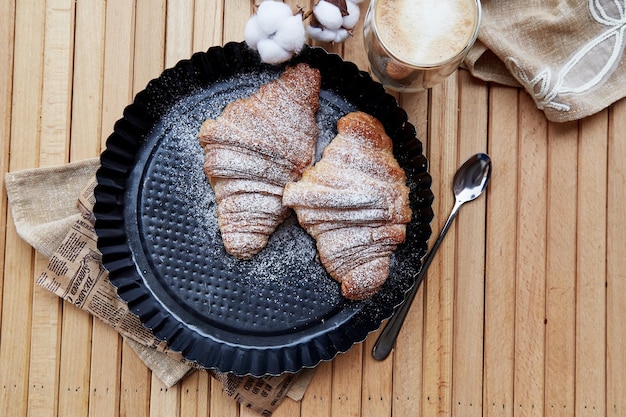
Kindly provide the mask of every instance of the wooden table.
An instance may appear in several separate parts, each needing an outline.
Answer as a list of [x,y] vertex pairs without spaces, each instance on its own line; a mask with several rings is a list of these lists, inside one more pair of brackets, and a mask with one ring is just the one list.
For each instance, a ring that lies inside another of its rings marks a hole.
[[[589,118],[566,124],[549,123],[523,90],[481,82],[462,70],[428,93],[397,96],[424,143],[434,181],[434,232],[439,230],[452,205],[451,180],[456,167],[472,153],[489,152],[495,169],[487,195],[464,207],[430,269],[391,358],[377,363],[370,353],[376,334],[331,362],[320,365],[302,401],[285,400],[274,416],[607,416],[626,416],[626,162],[626,102],[622,101]],[[249,0],[162,0],[2,0],[0,8],[0,172],[64,163],[98,156],[115,122],[135,94],[162,71],[195,52],[243,38],[243,27],[253,8]],[[0,416],[71,416],[240,416],[255,415],[221,393],[221,386],[200,371],[167,390],[112,329],[33,284],[47,261],[17,236],[3,186],[0,222],[3,239],[0,244]],[[327,48],[367,69],[359,26],[353,39]]]

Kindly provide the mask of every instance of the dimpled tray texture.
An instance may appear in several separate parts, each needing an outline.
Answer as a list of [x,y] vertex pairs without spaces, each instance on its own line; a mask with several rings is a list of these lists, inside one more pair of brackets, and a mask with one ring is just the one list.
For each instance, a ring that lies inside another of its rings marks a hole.
[[339,284],[331,279],[317,260],[314,240],[299,226],[293,214],[273,234],[267,247],[249,261],[240,261],[225,252],[217,224],[215,197],[202,169],[204,154],[196,136],[202,123],[208,117],[216,118],[230,101],[253,94],[260,86],[279,76],[285,68],[260,64],[257,54],[242,43],[231,43],[191,56],[149,83],[126,109],[108,140],[97,176],[95,214],[99,248],[112,283],[144,325],[171,348],[202,367],[243,375],[276,375],[314,366],[346,351],[380,326],[403,300],[420,268],[431,232],[432,208],[431,180],[422,147],[404,111],[382,87],[354,65],[320,48],[307,47],[286,66],[304,61],[322,72],[322,88],[317,122],[320,132],[317,155],[336,134],[336,122],[343,114],[359,109],[379,118],[394,141],[394,153],[407,174],[413,217],[407,229],[407,241],[394,253],[390,277],[379,293],[367,301],[355,302],[341,298]]

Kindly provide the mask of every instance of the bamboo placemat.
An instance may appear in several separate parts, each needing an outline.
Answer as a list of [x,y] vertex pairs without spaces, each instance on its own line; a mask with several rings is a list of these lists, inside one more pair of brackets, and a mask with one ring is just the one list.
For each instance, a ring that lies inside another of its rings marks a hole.
[[[489,152],[495,166],[487,196],[464,207],[434,262],[390,360],[376,363],[369,354],[377,334],[331,362],[320,365],[301,402],[286,400],[274,416],[614,416],[626,416],[626,276],[626,215],[622,207],[626,201],[626,106],[622,100],[590,118],[565,124],[548,123],[527,93],[519,89],[481,82],[461,71],[428,93],[397,96],[425,145],[433,176],[435,231],[439,230],[452,205],[451,178],[458,164],[475,151]],[[7,0],[0,3],[0,169],[2,173],[96,157],[126,104],[160,71],[196,51],[242,38],[243,28],[252,10],[251,1],[171,0],[46,1]],[[163,386],[113,330],[33,284],[36,276],[48,262],[18,237],[4,197],[0,203],[0,289],[0,415],[254,416],[227,396],[206,374],[196,373],[170,389]],[[359,27],[345,44],[326,46],[362,68],[367,68]]]

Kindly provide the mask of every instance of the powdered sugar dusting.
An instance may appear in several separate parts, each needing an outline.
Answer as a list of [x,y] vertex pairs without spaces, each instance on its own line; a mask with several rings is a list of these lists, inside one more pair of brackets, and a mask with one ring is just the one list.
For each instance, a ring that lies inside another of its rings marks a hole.
[[339,135],[326,147],[322,160],[308,169],[300,181],[291,184],[285,189],[284,204],[294,208],[302,225],[316,239],[321,261],[331,276],[341,282],[343,295],[351,299],[366,299],[377,291],[387,279],[391,254],[405,238],[405,225],[411,220],[411,210],[409,206],[409,191],[404,173],[393,156],[391,150],[391,138],[386,135],[382,126],[374,117],[362,112],[353,112],[338,121]]
[[[318,130],[315,117],[319,103],[320,72],[303,64],[289,68],[276,80],[264,85],[250,97],[232,102],[228,105],[217,119],[210,119],[203,123],[199,137],[206,150],[205,171],[211,180],[218,203],[217,213],[224,244],[228,252],[241,259],[253,258],[266,244],[267,239],[288,214],[288,210],[282,205],[282,190],[286,182],[299,179],[304,168],[311,164],[314,157]],[[271,189],[268,185],[277,186]]]
[[[226,253],[217,221],[215,194],[203,171],[204,153],[197,136],[200,126],[206,118],[218,116],[227,104],[238,98],[250,95],[262,84],[276,77],[275,73],[262,73],[240,77],[236,88],[230,88],[228,81],[211,93],[200,91],[172,108],[163,119],[155,131],[156,143],[147,163],[151,170],[146,173],[141,194],[143,224],[140,231],[148,245],[146,251],[162,285],[171,290],[181,303],[191,306],[202,315],[220,318],[224,322],[251,330],[271,322],[274,328],[289,327],[323,319],[341,300],[338,283],[329,278],[326,272],[316,259],[315,242],[298,224],[294,216],[289,217],[270,237],[267,247],[250,260],[242,261]],[[347,111],[325,104],[318,113],[317,120],[321,142],[331,140],[337,118]],[[250,304],[238,314],[225,314],[222,309],[238,304],[241,299],[250,300]],[[298,304],[298,312],[285,314],[285,302]]]
[[[138,198],[138,231],[144,242],[141,249],[133,248],[136,253],[144,252],[147,260],[136,259],[141,269],[154,270],[157,281],[176,302],[195,314],[185,322],[193,322],[197,317],[218,323],[225,328],[233,327],[247,331],[260,331],[268,326],[277,331],[286,330],[321,322],[337,313],[337,306],[345,304],[338,283],[331,279],[317,258],[315,242],[298,223],[293,213],[270,237],[267,247],[250,260],[242,261],[226,253],[217,222],[215,195],[203,171],[204,153],[197,136],[202,122],[208,118],[217,118],[227,104],[239,98],[249,96],[263,84],[279,76],[278,72],[266,71],[243,75],[216,83],[207,90],[200,90],[173,106],[156,127],[148,145],[144,171]],[[322,90],[321,105],[316,118],[319,134],[315,159],[319,161],[323,148],[335,137],[337,120],[355,108],[333,92]],[[404,290],[419,267],[411,251],[401,246],[391,260],[392,279],[405,286],[397,290]],[[368,308],[384,305],[386,299],[378,300]],[[348,309],[358,309],[358,302]],[[392,292],[389,297],[398,299]],[[203,323],[193,323],[201,328]]]

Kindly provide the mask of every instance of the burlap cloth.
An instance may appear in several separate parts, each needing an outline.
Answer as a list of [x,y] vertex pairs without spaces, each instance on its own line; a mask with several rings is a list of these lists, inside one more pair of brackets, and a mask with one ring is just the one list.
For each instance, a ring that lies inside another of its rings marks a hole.
[[622,0],[482,0],[483,17],[477,43],[463,64],[477,78],[509,85],[524,87],[549,120],[560,122],[576,120],[600,111],[626,95],[626,67],[623,54],[626,25],[626,3]]
[[[51,291],[70,303],[92,314],[115,328],[141,359],[166,386],[171,387],[191,372],[204,370],[186,361],[176,352],[168,351],[166,343],[157,340],[138,320],[118,297],[101,263],[101,257],[96,247],[97,237],[92,225],[93,190],[99,159],[95,158],[59,166],[29,169],[6,174],[5,183],[12,214],[17,233],[40,253],[51,260],[37,280],[37,284]],[[261,378],[241,377],[208,370],[211,375],[222,384],[225,392],[239,402],[265,416],[269,416],[287,396],[295,400],[301,399],[314,371],[307,369],[295,375],[271,376]],[[11,280],[20,277],[6,277]]]

